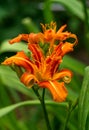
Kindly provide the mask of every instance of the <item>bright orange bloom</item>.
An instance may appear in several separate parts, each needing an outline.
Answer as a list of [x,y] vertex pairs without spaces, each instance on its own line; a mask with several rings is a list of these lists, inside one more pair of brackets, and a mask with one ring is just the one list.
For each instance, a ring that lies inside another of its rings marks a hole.
[[[36,83],[42,88],[48,88],[50,91],[55,101],[61,102],[65,100],[68,93],[66,88],[65,87],[65,83],[69,83],[71,81],[72,73],[71,71],[67,69],[59,70],[58,69],[59,66],[62,61],[63,56],[67,53],[74,50],[73,49],[74,45],[77,43],[77,39],[75,35],[67,32],[63,33],[62,32],[64,28],[64,25],[56,34],[56,24],[54,23],[52,23],[50,24],[51,28],[47,29],[47,26],[49,25],[42,25],[43,29],[43,33],[33,34],[23,34],[18,36],[20,37],[17,37],[11,40],[10,43],[12,43],[17,42],[21,40],[25,40],[28,41],[28,49],[32,52],[31,59],[22,51],[17,53],[16,55],[9,58],[5,60],[2,64],[9,65],[14,64],[18,66],[23,67],[25,70],[21,76],[20,79],[26,86],[31,87]],[[41,47],[39,46],[38,41],[40,41],[40,40],[44,42],[48,42],[48,40],[50,45],[52,43],[53,48],[50,54],[49,54],[45,56],[43,51]],[[63,40],[66,40],[66,38],[70,38],[70,37],[75,39],[74,44]],[[55,38],[56,40],[60,40],[59,44],[54,46],[55,42]],[[39,37],[39,35],[41,36],[43,37]],[[54,42],[52,41],[53,39],[54,41]]]
[[36,33],[25,34],[21,34],[19,35],[15,38],[9,41],[11,45],[12,44],[16,42],[20,42],[19,41],[23,40],[29,43],[30,44],[36,43],[34,44],[36,44],[40,42],[44,44],[47,43],[51,44],[50,45],[49,50],[53,49],[51,48],[55,46],[56,41],[60,43],[61,42],[65,43],[68,38],[72,38],[76,40],[75,41],[73,44],[75,45],[77,42],[77,38],[75,34],[71,34],[71,33],[67,31],[63,32],[63,31],[66,27],[66,25],[63,25],[56,33],[56,23],[54,22],[49,23],[51,24],[44,24],[46,25],[41,24],[43,32],[44,33],[39,32],[41,33],[38,33],[34,34]]

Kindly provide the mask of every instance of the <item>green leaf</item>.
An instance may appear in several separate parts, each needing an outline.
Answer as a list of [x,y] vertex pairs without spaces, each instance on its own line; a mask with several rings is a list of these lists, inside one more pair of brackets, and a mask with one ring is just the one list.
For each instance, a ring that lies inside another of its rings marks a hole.
[[3,42],[0,47],[0,54],[6,52],[13,52],[14,51],[15,52],[20,51],[24,50],[22,51],[28,52],[27,46],[28,47],[26,44],[26,43],[21,42],[10,45],[12,44],[9,44],[9,40],[7,40]]
[[84,17],[83,6],[81,2],[82,1],[72,0],[51,0],[51,2],[57,2],[61,4],[68,10],[73,14],[80,18],[82,20],[84,20],[85,16]]
[[46,23],[50,23],[54,18],[51,10],[51,4],[50,0],[45,0],[44,5],[44,10],[43,10],[45,21]]
[[69,56],[64,56],[63,61],[63,63],[61,65],[65,67],[67,67],[71,69],[77,73],[81,75],[85,74],[84,73],[84,68],[87,66],[85,64]]
[[89,110],[89,66],[85,68],[85,73],[83,82],[82,87],[80,92],[79,101],[79,107],[78,111],[79,115],[79,130],[88,130],[86,129],[85,128],[86,122]]
[[36,97],[33,91],[31,90],[33,89],[28,89],[27,87],[22,84],[17,76],[17,75],[11,68],[7,66],[1,65],[0,68],[0,82],[1,82],[6,86],[14,89],[21,92],[26,95],[31,97],[34,98]]
[[[7,114],[13,110],[17,108],[22,106],[29,105],[29,106],[32,105],[30,106],[34,105],[32,106],[36,105],[40,105],[40,101],[39,100],[35,100],[31,101],[32,100],[28,101],[24,101],[13,105],[8,106],[4,108],[1,108],[0,111],[0,117],[1,117]],[[55,105],[64,106],[68,106],[68,103],[67,102],[59,103],[51,101],[47,101],[46,99],[45,103],[48,105]]]

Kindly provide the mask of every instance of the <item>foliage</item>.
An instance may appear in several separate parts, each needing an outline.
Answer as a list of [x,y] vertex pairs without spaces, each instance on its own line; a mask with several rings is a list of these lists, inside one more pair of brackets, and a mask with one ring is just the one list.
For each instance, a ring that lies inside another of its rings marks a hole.
[[[51,126],[54,130],[58,129],[59,130],[89,130],[89,73],[89,69],[88,65],[89,61],[88,59],[89,55],[89,11],[88,4],[85,4],[89,1],[81,0],[54,0],[36,1],[22,0],[18,1],[12,0],[8,0],[0,2],[0,44],[0,63],[7,57],[11,56],[18,51],[23,50],[28,54],[27,45],[22,42],[19,44],[9,45],[8,41],[20,33],[25,33],[36,32],[40,31],[39,23],[48,23],[51,21],[56,21],[59,27],[64,24],[67,24],[67,28],[78,36],[79,41],[78,46],[76,46],[73,52],[63,58],[63,64],[59,67],[68,68],[73,71],[73,78],[69,86],[66,85],[68,89],[68,96],[66,102],[60,103],[56,103],[51,100],[50,94],[46,89],[45,101]],[[0,130],[29,130],[27,129],[34,130],[34,129],[41,130],[45,130],[46,126],[44,122],[43,112],[39,102],[32,89],[28,89],[22,84],[14,71],[9,67],[4,66],[0,65],[0,120]],[[41,89],[40,91],[41,95],[42,93]]]

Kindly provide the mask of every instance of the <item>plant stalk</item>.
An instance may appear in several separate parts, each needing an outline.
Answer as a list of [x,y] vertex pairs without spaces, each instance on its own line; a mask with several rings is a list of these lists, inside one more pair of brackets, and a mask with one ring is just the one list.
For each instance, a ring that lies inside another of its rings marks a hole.
[[33,89],[35,93],[40,101],[43,111],[46,124],[47,128],[47,130],[51,130],[51,128],[49,120],[48,115],[45,104],[44,98],[45,92],[45,88],[43,88],[42,98],[40,95],[38,91],[38,90],[33,87]]

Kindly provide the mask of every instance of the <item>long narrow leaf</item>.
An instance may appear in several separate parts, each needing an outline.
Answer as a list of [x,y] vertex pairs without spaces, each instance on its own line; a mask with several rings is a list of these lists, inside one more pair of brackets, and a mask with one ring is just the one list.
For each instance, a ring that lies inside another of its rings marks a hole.
[[70,12],[78,17],[82,20],[84,20],[84,16],[83,7],[81,2],[77,0],[51,0],[51,2],[57,2],[63,5],[64,6],[66,6],[64,7],[70,11]]
[[[1,117],[7,114],[13,110],[17,108],[22,106],[29,105],[29,106],[32,105],[30,106],[35,105],[40,105],[40,101],[39,100],[35,100],[31,101],[32,100],[28,101],[25,101],[12,105],[5,107],[6,108],[1,108],[0,111],[0,117]],[[46,99],[45,103],[48,105],[53,105],[66,106],[67,108],[68,104],[67,102],[60,103],[58,103],[51,101],[47,101]]]
[[9,40],[4,40],[6,41],[3,41],[0,47],[0,54],[5,52],[9,52],[16,51],[14,52],[25,50],[23,51],[28,52],[27,45],[26,44],[22,42],[14,44],[10,45],[12,44],[9,44]]
[[12,71],[10,67],[1,65],[0,68],[0,81],[2,81],[2,83],[6,86],[21,92],[22,93],[33,98],[35,98],[36,97],[33,91],[31,90],[33,89],[29,89],[22,84],[18,78],[15,72],[13,71]]
[[85,74],[84,73],[84,68],[87,66],[85,64],[69,56],[65,56],[63,59],[63,64],[62,65],[71,69],[81,75]]
[[49,23],[54,19],[51,9],[51,4],[50,0],[45,0],[44,5],[44,10],[43,10],[45,22],[48,23]]
[[83,82],[80,94],[79,101],[79,130],[88,130],[86,129],[85,128],[87,117],[89,110],[89,67],[86,67],[85,69],[85,73]]

